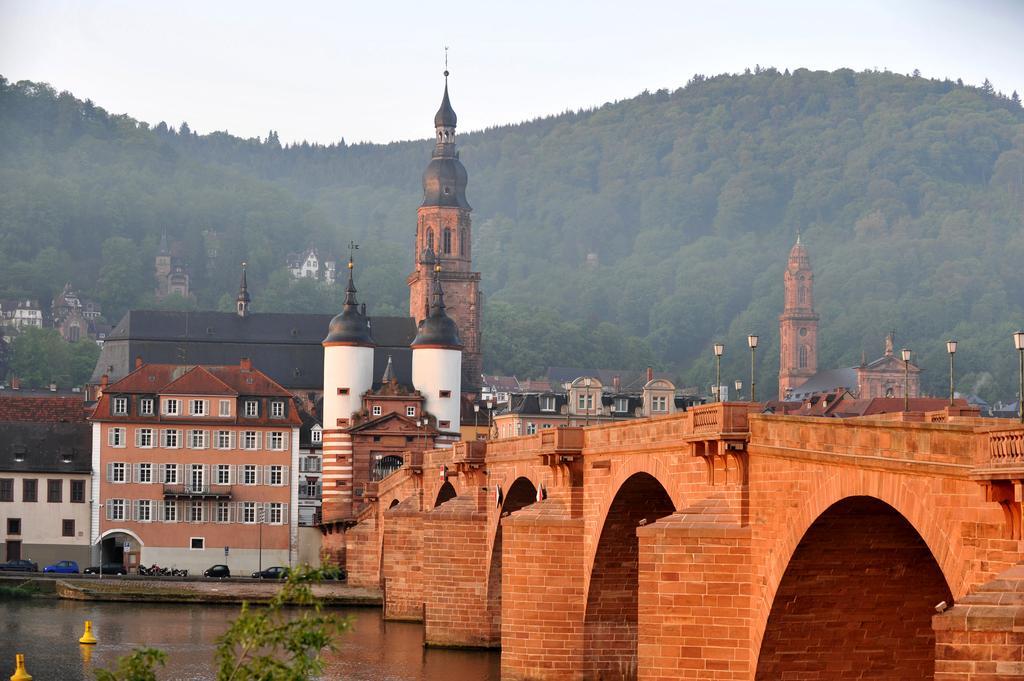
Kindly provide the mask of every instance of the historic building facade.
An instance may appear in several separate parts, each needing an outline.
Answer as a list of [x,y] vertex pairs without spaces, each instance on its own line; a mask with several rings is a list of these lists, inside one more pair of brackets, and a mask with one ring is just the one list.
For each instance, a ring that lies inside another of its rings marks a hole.
[[93,508],[91,535],[95,561],[122,562],[129,567],[152,563],[199,572],[215,563],[225,563],[238,575],[263,566],[294,564],[297,554],[299,416],[291,394],[245,360],[234,366],[202,366],[143,364],[125,378],[104,388],[92,417],[93,498],[97,500]]
[[457,118],[449,99],[446,70],[443,100],[434,120],[436,140],[433,156],[423,175],[423,200],[417,215],[415,269],[408,277],[410,315],[419,323],[427,316],[435,264],[441,265],[440,277],[446,293],[449,314],[455,321],[464,344],[462,378],[464,388],[470,392],[479,392],[482,372],[480,273],[472,271],[471,208],[466,198],[467,172],[459,157],[455,142]]

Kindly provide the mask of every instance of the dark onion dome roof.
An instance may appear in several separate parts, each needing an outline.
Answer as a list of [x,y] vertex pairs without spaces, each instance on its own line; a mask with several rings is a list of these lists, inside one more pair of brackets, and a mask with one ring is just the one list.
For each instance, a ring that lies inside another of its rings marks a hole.
[[246,263],[243,263],[242,268],[240,287],[237,299],[238,302],[243,302],[247,303],[251,302],[251,297],[247,289],[246,267]]
[[440,107],[436,113],[434,121],[435,127],[456,127],[457,123],[457,117],[451,105],[448,92],[447,81],[447,71],[444,93]]
[[463,345],[459,336],[457,325],[446,313],[443,292],[438,275],[441,267],[437,266],[434,273],[432,298],[429,308],[427,317],[420,323],[417,335],[411,344],[412,348],[421,347],[440,347],[450,349],[461,349]]
[[342,312],[331,320],[327,337],[323,340],[323,344],[340,344],[373,347],[374,343],[367,317],[362,313],[356,300],[356,290],[354,286],[352,272],[354,263],[350,260],[348,266],[349,274],[344,305]]
[[470,209],[465,192],[468,181],[468,174],[464,166],[456,156],[440,157],[435,156],[428,165],[423,175],[423,187],[424,197],[422,206],[443,206]]

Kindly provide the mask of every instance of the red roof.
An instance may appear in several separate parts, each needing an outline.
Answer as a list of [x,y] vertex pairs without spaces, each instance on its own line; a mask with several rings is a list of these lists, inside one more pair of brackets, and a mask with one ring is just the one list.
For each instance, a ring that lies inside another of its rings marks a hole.
[[0,399],[0,422],[83,422],[87,419],[84,404],[84,396],[25,396],[3,395]]
[[223,395],[227,394],[236,395],[240,393],[215,376],[205,366],[194,366],[158,391],[162,394],[181,395]]
[[214,366],[155,364],[145,364],[122,379],[108,386],[104,393],[185,394],[208,395],[241,395],[290,397],[291,393],[257,369],[242,365]]
[[[870,398],[846,404],[842,409],[843,413],[855,414],[864,416],[904,411],[904,398]],[[917,412],[940,411],[950,404],[948,398],[923,398],[909,398],[909,411]],[[954,402],[956,406],[963,407],[969,406],[965,399],[957,398]]]

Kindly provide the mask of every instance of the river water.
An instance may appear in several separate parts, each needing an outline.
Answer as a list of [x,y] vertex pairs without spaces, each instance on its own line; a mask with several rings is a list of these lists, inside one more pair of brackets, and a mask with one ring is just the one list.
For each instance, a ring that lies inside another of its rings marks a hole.
[[[173,604],[108,603],[34,599],[27,601],[0,601],[0,679],[5,679],[14,672],[15,653],[25,653],[27,671],[38,681],[83,681],[95,679],[93,670],[99,667],[112,668],[116,659],[139,646],[157,647],[168,654],[168,664],[157,674],[160,681],[195,681],[215,678],[213,663],[216,637],[221,634],[238,611],[238,606]],[[337,641],[337,651],[326,654],[327,667],[324,679],[351,681],[495,681],[499,679],[498,652],[445,650],[423,647],[423,625],[412,623],[385,622],[377,608],[331,610],[351,617],[353,627]],[[81,646],[77,641],[88,618],[100,643],[94,646]]]

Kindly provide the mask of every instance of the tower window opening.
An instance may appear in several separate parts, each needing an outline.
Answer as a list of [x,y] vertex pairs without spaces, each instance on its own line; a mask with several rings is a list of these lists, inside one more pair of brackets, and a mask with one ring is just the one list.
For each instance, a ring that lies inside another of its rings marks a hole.
[[801,346],[799,352],[799,368],[806,369],[808,365],[808,350],[807,346]]
[[806,290],[802,284],[799,288],[799,304],[806,304]]
[[466,229],[460,230],[459,243],[459,252],[462,257],[466,255],[467,238]]
[[452,250],[452,230],[448,228],[443,230],[443,252],[446,254],[451,254]]

